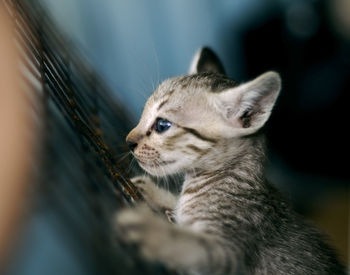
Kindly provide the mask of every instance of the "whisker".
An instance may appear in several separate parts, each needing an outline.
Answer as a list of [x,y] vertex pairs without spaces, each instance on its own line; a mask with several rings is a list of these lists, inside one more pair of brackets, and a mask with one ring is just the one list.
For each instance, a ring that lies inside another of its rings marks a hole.
[[129,167],[127,171],[128,175],[134,168],[131,166],[135,165],[136,159],[135,161],[135,157],[134,156],[131,160],[130,165],[129,163]]
[[119,154],[115,154],[114,156],[118,161],[119,159],[119,157],[125,157],[123,156],[128,155],[131,153],[129,152],[123,152]]

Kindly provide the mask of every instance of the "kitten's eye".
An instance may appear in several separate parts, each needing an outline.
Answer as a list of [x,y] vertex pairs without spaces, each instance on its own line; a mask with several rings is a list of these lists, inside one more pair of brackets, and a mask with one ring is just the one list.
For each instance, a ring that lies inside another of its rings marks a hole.
[[159,133],[165,132],[167,130],[171,127],[172,123],[169,121],[165,119],[161,118],[157,118],[155,125],[155,130]]

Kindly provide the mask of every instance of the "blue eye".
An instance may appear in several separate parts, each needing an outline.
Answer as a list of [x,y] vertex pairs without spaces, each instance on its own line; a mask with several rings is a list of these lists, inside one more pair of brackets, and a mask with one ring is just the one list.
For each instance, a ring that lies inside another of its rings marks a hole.
[[165,119],[161,118],[157,118],[155,125],[155,130],[159,133],[165,132],[167,130],[171,127],[172,123],[169,121]]

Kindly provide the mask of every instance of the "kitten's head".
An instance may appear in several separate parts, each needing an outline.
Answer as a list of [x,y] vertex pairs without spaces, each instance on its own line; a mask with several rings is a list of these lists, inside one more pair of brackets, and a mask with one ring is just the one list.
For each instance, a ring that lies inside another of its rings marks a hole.
[[249,82],[239,85],[224,74],[224,69],[216,55],[209,48],[203,48],[195,55],[188,75],[168,79],[162,83],[148,100],[145,106],[139,123],[129,134],[126,139],[141,167],[152,175],[161,176],[179,172],[185,172],[193,169],[215,164],[215,159],[222,157],[229,152],[231,156],[235,146],[239,146],[239,140],[258,131],[267,121],[280,90],[281,83],[279,75],[275,72],[268,72]]

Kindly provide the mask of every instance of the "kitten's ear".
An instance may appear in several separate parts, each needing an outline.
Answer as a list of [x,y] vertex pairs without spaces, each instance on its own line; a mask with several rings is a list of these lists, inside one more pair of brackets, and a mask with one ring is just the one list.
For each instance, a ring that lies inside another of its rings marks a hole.
[[270,115],[281,88],[281,80],[279,74],[271,71],[263,74],[255,79],[249,82],[217,94],[218,99],[216,103],[218,109],[222,114],[227,122],[237,130],[243,134],[250,134],[255,132],[265,124]]
[[191,63],[189,71],[189,74],[194,74],[204,72],[211,72],[216,73],[225,74],[225,71],[223,66],[216,54],[209,48],[208,47],[204,47],[200,49],[199,49],[195,55]]

